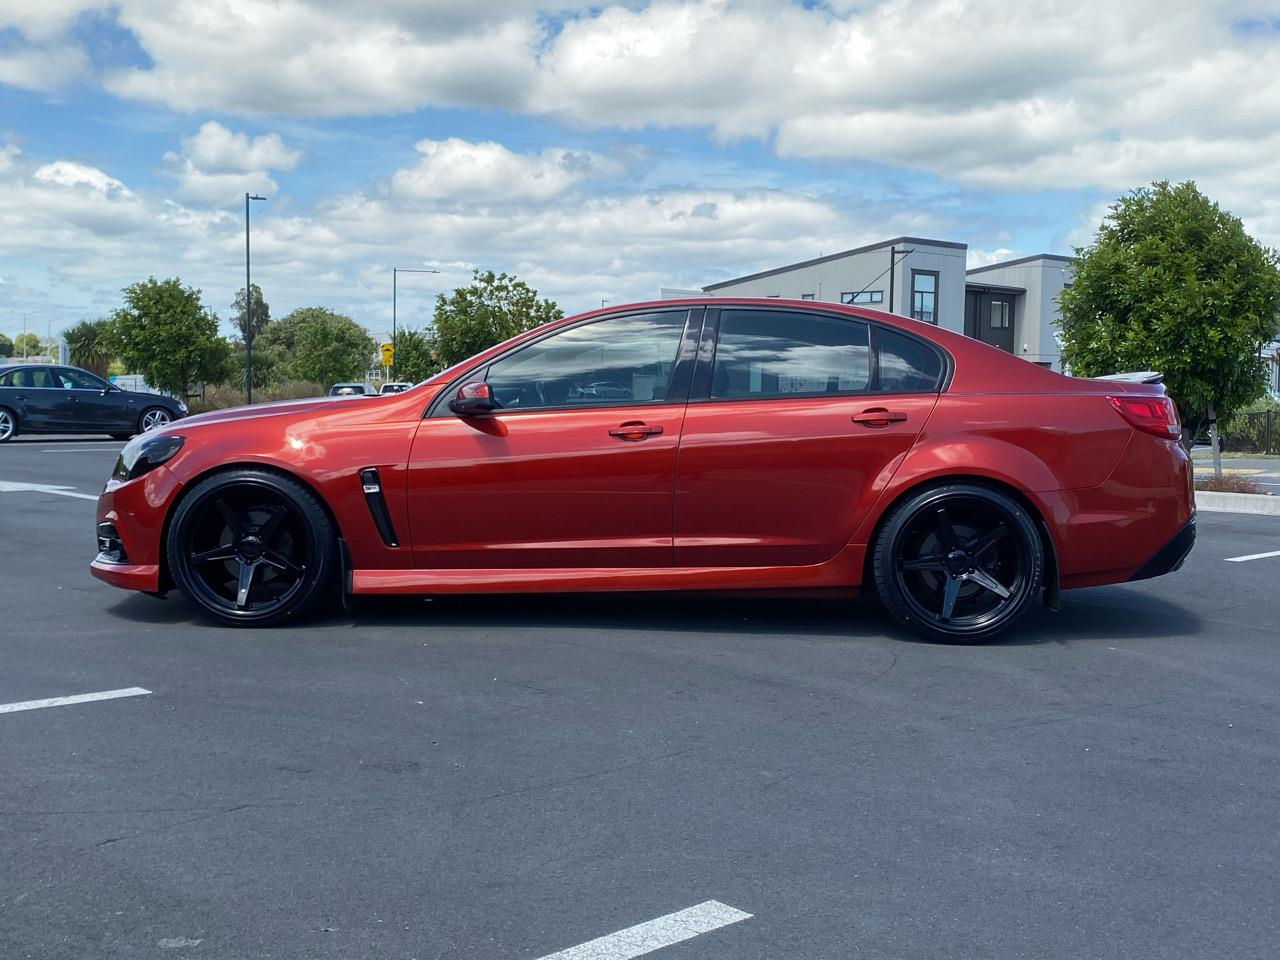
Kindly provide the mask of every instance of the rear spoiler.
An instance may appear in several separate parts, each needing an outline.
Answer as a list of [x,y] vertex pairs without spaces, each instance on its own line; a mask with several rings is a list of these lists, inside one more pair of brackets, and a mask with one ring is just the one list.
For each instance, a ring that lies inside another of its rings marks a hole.
[[1119,373],[1091,378],[1097,380],[1144,384],[1163,384],[1163,374],[1155,371],[1138,371],[1134,372]]

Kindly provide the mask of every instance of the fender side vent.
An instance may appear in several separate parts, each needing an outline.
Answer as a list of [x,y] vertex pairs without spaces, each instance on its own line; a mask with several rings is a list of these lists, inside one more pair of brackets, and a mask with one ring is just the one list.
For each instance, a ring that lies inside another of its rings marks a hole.
[[367,468],[360,471],[359,476],[366,502],[375,525],[382,540],[389,547],[399,547],[399,542],[391,520],[382,489],[378,470],[374,468]]

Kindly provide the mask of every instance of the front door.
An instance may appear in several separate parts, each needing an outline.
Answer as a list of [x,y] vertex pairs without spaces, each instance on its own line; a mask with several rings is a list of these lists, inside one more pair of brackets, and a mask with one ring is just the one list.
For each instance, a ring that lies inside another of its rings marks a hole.
[[[684,415],[695,339],[685,339],[691,311],[683,309],[617,316],[570,326],[508,354],[466,378],[487,381],[501,409],[484,417],[458,418],[443,404],[424,420],[415,437],[410,458],[408,501],[416,565],[427,569],[510,568],[658,567],[672,564],[672,501],[676,456]],[[687,337],[696,339],[699,310]],[[678,364],[683,342],[687,361]]]
[[965,334],[1009,353],[1014,353],[1015,293],[970,289],[966,295]]
[[107,382],[76,368],[54,368],[53,375],[62,388],[57,415],[61,429],[76,429],[88,432],[130,432],[136,423],[133,412],[127,405],[124,393],[111,387]]
[[858,319],[756,308],[725,308],[708,318],[703,337],[716,336],[713,361],[704,343],[681,439],[675,509],[676,566],[810,565],[830,560],[847,544],[936,405],[944,361],[935,348],[911,336]]

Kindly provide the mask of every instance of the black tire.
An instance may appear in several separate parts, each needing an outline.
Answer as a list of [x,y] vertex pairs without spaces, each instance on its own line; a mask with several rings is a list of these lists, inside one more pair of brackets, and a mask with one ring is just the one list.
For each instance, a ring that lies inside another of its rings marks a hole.
[[6,443],[18,435],[18,420],[15,412],[6,407],[0,407],[0,443]]
[[873,548],[874,585],[892,618],[930,640],[951,643],[976,643],[989,640],[1008,629],[1026,613],[1043,587],[1045,556],[1034,519],[1018,501],[995,488],[973,483],[954,483],[922,489],[895,506],[883,525]]
[[161,406],[152,406],[144,409],[138,419],[136,433],[139,434],[168,425],[173,422],[173,416],[170,410]]
[[317,497],[300,482],[272,471],[248,468],[214,474],[196,484],[173,511],[165,546],[170,571],[178,588],[209,617],[220,623],[237,626],[271,626],[298,616],[315,607],[335,578],[337,570],[337,535],[334,525]]

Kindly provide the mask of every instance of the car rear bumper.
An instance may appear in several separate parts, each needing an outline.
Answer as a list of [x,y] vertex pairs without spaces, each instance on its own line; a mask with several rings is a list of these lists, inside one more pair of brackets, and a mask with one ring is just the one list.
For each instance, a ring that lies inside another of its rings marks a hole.
[[1173,537],[1162,547],[1135,573],[1130,577],[1130,581],[1137,581],[1157,577],[1175,571],[1180,568],[1193,547],[1196,539],[1196,516],[1193,512],[1191,517]]

